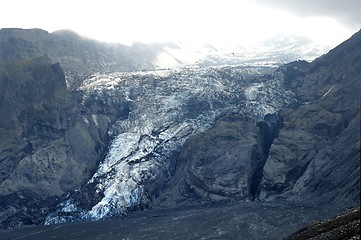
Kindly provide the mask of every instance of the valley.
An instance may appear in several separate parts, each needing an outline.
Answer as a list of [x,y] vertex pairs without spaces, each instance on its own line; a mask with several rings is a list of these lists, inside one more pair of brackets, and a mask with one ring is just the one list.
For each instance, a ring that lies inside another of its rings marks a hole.
[[[0,140],[0,216],[1,238],[8,239],[116,239],[226,239],[279,239],[287,236],[311,222],[328,218],[360,204],[360,127],[361,31],[340,45],[311,62],[300,60],[297,54],[309,48],[301,44],[281,43],[283,47],[295,46],[288,56],[279,45],[277,51],[271,48],[263,57],[251,59],[239,54],[211,56],[190,65],[183,63],[174,68],[160,68],[156,57],[178,47],[171,45],[105,46],[70,32],[47,33],[41,30],[0,30]],[[92,64],[85,62],[91,48],[95,49],[91,58]],[[75,48],[70,58],[63,50]],[[305,51],[305,56],[312,58],[314,51]]]

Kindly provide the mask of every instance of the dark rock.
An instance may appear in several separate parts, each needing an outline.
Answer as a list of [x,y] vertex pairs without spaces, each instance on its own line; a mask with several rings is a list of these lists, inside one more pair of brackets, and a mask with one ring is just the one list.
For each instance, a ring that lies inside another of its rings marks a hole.
[[[82,107],[67,90],[63,72],[59,64],[51,64],[47,56],[10,65],[0,75],[0,88],[2,92],[0,101],[0,194],[2,201],[6,201],[7,196],[21,196],[16,194],[20,191],[27,191],[33,193],[21,197],[30,202],[40,202],[36,199],[43,199],[64,194],[69,191],[79,187],[93,174],[98,163],[102,158],[108,141],[106,132],[109,124],[108,120],[96,115],[81,115]],[[22,210],[16,209],[14,215]]]
[[286,64],[277,69],[276,72],[281,73],[283,76],[284,85],[288,88],[297,89],[295,88],[299,87],[299,82],[298,84],[297,79],[304,77],[309,69],[310,64],[306,61],[300,60],[301,61],[297,61]]
[[[291,77],[286,74],[285,79],[290,79],[288,85],[297,95],[299,99],[303,104],[282,110],[280,114],[283,120],[283,126],[271,147],[269,155],[263,170],[263,174],[261,199],[286,198],[295,201],[310,204],[323,204],[336,203],[347,206],[353,206],[359,202],[360,195],[359,191],[360,185],[360,98],[361,86],[358,81],[361,77],[361,52],[359,47],[361,43],[361,32],[358,32],[351,38],[333,50],[303,68],[302,73],[291,71]],[[288,67],[294,67],[290,63]]]
[[85,76],[98,72],[129,71],[147,69],[155,69],[153,62],[159,52],[163,51],[165,46],[161,44],[153,45],[136,44],[130,47],[120,44],[107,44],[84,38],[69,30],[63,30],[50,33],[40,29],[27,29],[5,28],[0,30],[0,65],[12,64],[21,61],[27,60],[45,55],[48,55],[52,63],[59,63],[64,70],[66,77],[68,86],[73,89],[80,85]]
[[24,225],[36,225],[43,224],[45,218],[47,213],[54,210],[58,200],[56,196],[43,198],[45,197],[37,194],[30,190],[21,190],[14,193],[3,196],[0,196],[0,228],[6,229],[7,228],[13,228],[18,227]]
[[353,209],[326,220],[318,221],[313,223],[289,236],[283,239],[288,240],[295,240],[318,239],[360,239],[360,207]]
[[175,174],[168,184],[165,191],[157,201],[161,205],[186,204],[195,200],[208,201],[241,200],[253,199],[257,196],[259,189],[259,183],[262,177],[261,173],[273,138],[277,136],[280,120],[277,115],[267,115],[264,121],[257,123],[253,119],[235,114],[229,114],[219,119],[213,128],[189,138],[182,148],[178,158]]

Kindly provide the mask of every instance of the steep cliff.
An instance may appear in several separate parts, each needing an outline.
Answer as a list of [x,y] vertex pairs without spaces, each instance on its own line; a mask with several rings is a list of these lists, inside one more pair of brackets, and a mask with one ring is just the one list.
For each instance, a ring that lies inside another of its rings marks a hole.
[[[278,136],[271,147],[269,157],[264,167],[261,198],[272,199],[280,196],[297,201],[303,201],[310,204],[321,203],[335,203],[349,205],[354,205],[358,203],[360,198],[360,130],[361,56],[361,31],[325,55],[308,64],[292,63],[283,67],[288,87],[296,93],[300,104],[292,108],[287,108],[279,112],[283,119],[283,126]],[[292,77],[286,75],[292,72]]]
[[109,123],[107,117],[93,117],[90,112],[86,112],[71,94],[67,91],[64,74],[59,64],[51,64],[47,56],[3,66],[0,75],[0,197],[1,218],[8,217],[23,208],[12,210],[12,204],[17,204],[15,200],[6,206],[7,197],[22,192],[27,194],[20,194],[18,200],[27,199],[28,203],[37,198],[42,199],[53,196],[58,196],[78,187],[93,174],[97,165],[104,153],[105,147],[108,141],[106,131]]
[[198,202],[204,202],[225,201],[230,200],[235,201],[254,200],[258,193],[262,170],[268,155],[268,151],[271,143],[278,133],[279,123],[279,118],[277,114],[268,114],[263,121],[256,123],[255,118],[234,114],[228,114],[218,119],[214,127],[206,131],[189,138],[180,151],[174,176],[168,183],[166,189],[156,201],[162,207],[166,206],[171,207]]

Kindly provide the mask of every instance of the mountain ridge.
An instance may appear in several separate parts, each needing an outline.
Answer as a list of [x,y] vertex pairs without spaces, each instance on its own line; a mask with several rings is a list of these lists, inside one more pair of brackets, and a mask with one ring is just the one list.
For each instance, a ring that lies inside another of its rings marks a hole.
[[[189,65],[210,66],[235,65],[268,65],[276,67],[284,63],[302,58],[311,59],[324,53],[329,46],[320,46],[300,37],[276,37],[260,45],[248,47],[232,47],[232,49],[218,49],[208,44],[174,43],[167,42],[161,43],[147,43],[136,42],[129,46],[117,43],[106,43],[83,37],[70,30],[60,30],[50,33],[41,29],[4,28],[0,30],[0,65],[12,61],[29,59],[47,54],[53,63],[59,62],[64,70],[68,85],[73,91],[81,84],[81,80],[97,72],[104,73],[119,71],[127,71],[161,69],[180,67]],[[294,47],[289,47],[290,43]]]
[[75,88],[80,84],[79,81],[86,76],[98,72],[129,71],[144,69],[154,69],[153,62],[159,50],[153,50],[150,48],[134,48],[119,44],[111,44],[103,43],[87,38],[85,38],[70,30],[61,30],[50,33],[41,29],[22,29],[13,28],[9,29],[0,29],[0,64],[3,64],[30,59],[44,55],[48,55],[53,63],[59,62],[63,69],[67,78],[68,84],[71,88]]

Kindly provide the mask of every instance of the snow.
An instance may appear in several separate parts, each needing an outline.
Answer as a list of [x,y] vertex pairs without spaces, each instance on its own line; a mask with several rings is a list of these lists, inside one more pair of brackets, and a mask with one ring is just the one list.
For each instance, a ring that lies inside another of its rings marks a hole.
[[95,123],[96,127],[97,126],[99,125],[97,115],[93,114],[92,115],[93,122]]
[[66,201],[65,205],[62,209],[63,212],[71,212],[76,211],[76,207],[72,202],[68,200],[69,201]]
[[320,98],[322,99],[328,95],[335,86],[333,86]]

